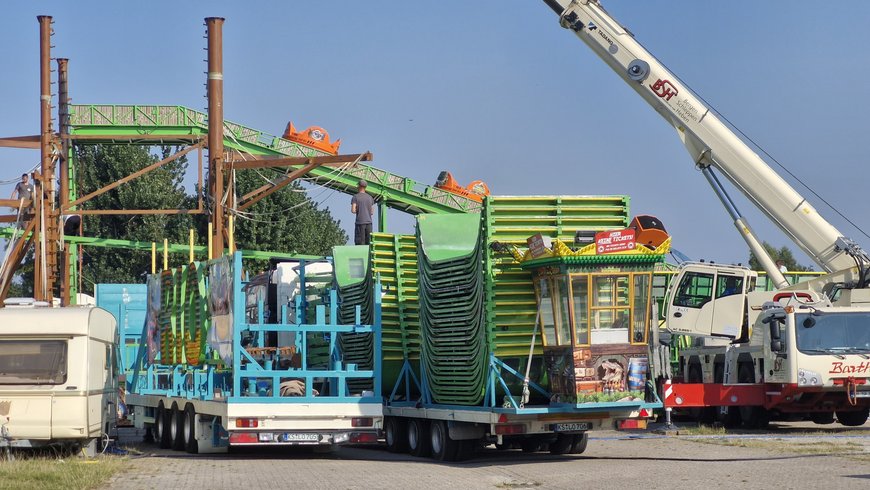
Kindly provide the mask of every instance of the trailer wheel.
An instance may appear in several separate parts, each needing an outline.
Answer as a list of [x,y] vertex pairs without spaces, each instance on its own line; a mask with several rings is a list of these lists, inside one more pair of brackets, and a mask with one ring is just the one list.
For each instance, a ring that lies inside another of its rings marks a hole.
[[169,416],[170,424],[170,440],[172,449],[180,451],[185,449],[185,444],[183,427],[184,421],[184,415],[183,411],[180,411],[176,402],[173,402]]
[[822,425],[834,424],[834,412],[814,412],[809,414],[809,417],[814,424]]
[[584,432],[583,434],[579,434],[574,436],[574,441],[569,454],[582,454],[586,450],[588,443],[588,433]]
[[528,437],[521,440],[520,445],[522,451],[526,453],[531,453],[538,452],[542,450],[543,445],[540,440],[532,437]]
[[433,421],[430,425],[430,429],[432,458],[442,461],[455,461],[457,457],[462,442],[454,440],[449,437],[449,430],[445,421],[439,420]]
[[171,446],[169,412],[165,407],[161,401],[156,409],[155,416],[155,423],[154,423],[158,445],[162,449],[169,449]]
[[194,454],[198,454],[198,444],[195,432],[196,416],[194,408],[192,404],[188,403],[182,415],[183,417],[183,429],[182,433],[185,445],[184,448],[188,453]]
[[575,438],[574,435],[568,434],[557,434],[556,439],[548,445],[551,454],[558,455],[568,454],[573,447]]
[[851,427],[864,425],[870,415],[870,408],[864,408],[856,411],[837,411],[836,414],[838,420],[842,425]]
[[395,453],[407,453],[409,448],[408,439],[408,424],[406,419],[395,417],[386,417],[384,423],[385,438],[388,450]]
[[429,455],[431,450],[427,424],[424,420],[415,418],[408,421],[408,440],[409,450],[412,455],[420,457],[425,457]]

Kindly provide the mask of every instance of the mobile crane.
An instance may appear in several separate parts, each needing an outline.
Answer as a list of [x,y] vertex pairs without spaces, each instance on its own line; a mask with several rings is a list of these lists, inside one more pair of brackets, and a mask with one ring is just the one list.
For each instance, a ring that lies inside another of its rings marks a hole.
[[[717,114],[650,53],[595,0],[543,0],[558,15],[561,26],[572,31],[603,60],[675,129],[680,139],[732,218],[734,224],[779,290],[772,292],[753,292],[757,274],[741,267],[693,263],[683,265],[669,287],[664,306],[667,330],[696,338],[697,347],[680,351],[681,382],[663,386],[665,407],[720,407],[717,414],[726,422],[736,423],[739,417],[748,426],[765,426],[772,413],[809,415],[817,423],[831,423],[835,412],[841,424],[852,426],[866,423],[870,403],[870,256],[833,226],[718,118]],[[733,184],[828,274],[790,287],[724,189],[717,172]]]

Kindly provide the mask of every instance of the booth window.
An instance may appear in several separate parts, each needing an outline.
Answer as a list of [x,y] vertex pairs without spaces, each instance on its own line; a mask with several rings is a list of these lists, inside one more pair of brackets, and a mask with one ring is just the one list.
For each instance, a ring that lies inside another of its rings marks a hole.
[[584,275],[576,275],[571,277],[571,284],[574,316],[575,336],[577,345],[589,345],[590,341],[589,336],[589,314],[588,310],[589,300],[588,277]]
[[541,327],[543,329],[545,345],[551,346],[560,345],[572,345],[572,342],[567,280],[567,276],[552,276],[540,278],[538,285],[539,306]]
[[591,279],[592,287],[592,297],[591,314],[593,330],[592,343],[597,344],[624,343],[628,342],[628,335],[630,315],[629,274],[619,275],[593,275]]
[[651,278],[649,274],[633,274],[633,281],[632,307],[631,330],[629,333],[631,343],[646,343],[647,339],[647,325],[649,320],[650,302],[650,284]]

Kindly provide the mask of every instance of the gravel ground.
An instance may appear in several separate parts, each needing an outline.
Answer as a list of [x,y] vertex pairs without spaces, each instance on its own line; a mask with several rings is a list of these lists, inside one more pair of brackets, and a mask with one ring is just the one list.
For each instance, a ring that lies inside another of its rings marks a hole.
[[[486,448],[472,461],[448,464],[388,452],[381,447],[344,447],[330,454],[315,454],[308,450],[281,448],[217,455],[194,455],[157,449],[152,445],[132,445],[143,454],[130,458],[129,469],[109,482],[105,488],[121,489],[182,488],[250,488],[284,486],[331,489],[374,488],[580,488],[723,488],[870,488],[870,425],[854,429],[800,423],[776,424],[770,431],[704,435],[690,430],[667,434],[602,431],[592,433],[586,453],[576,456],[553,456],[546,453],[530,454]],[[129,446],[137,436],[129,432],[121,435]]]

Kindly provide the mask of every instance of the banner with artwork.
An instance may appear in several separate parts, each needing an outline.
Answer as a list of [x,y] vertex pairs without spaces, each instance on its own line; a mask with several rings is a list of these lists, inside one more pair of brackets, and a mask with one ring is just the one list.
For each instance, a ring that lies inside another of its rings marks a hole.
[[159,275],[153,274],[147,276],[147,300],[146,323],[146,340],[148,360],[149,364],[154,364],[158,356],[160,349],[160,339],[158,323],[159,316],[161,309],[161,283]]
[[233,360],[232,350],[233,336],[233,314],[232,310],[233,294],[233,278],[232,263],[229,257],[225,256],[209,263],[209,309],[212,321],[208,336],[208,343],[213,352],[217,352],[221,360],[227,365],[231,365]]

